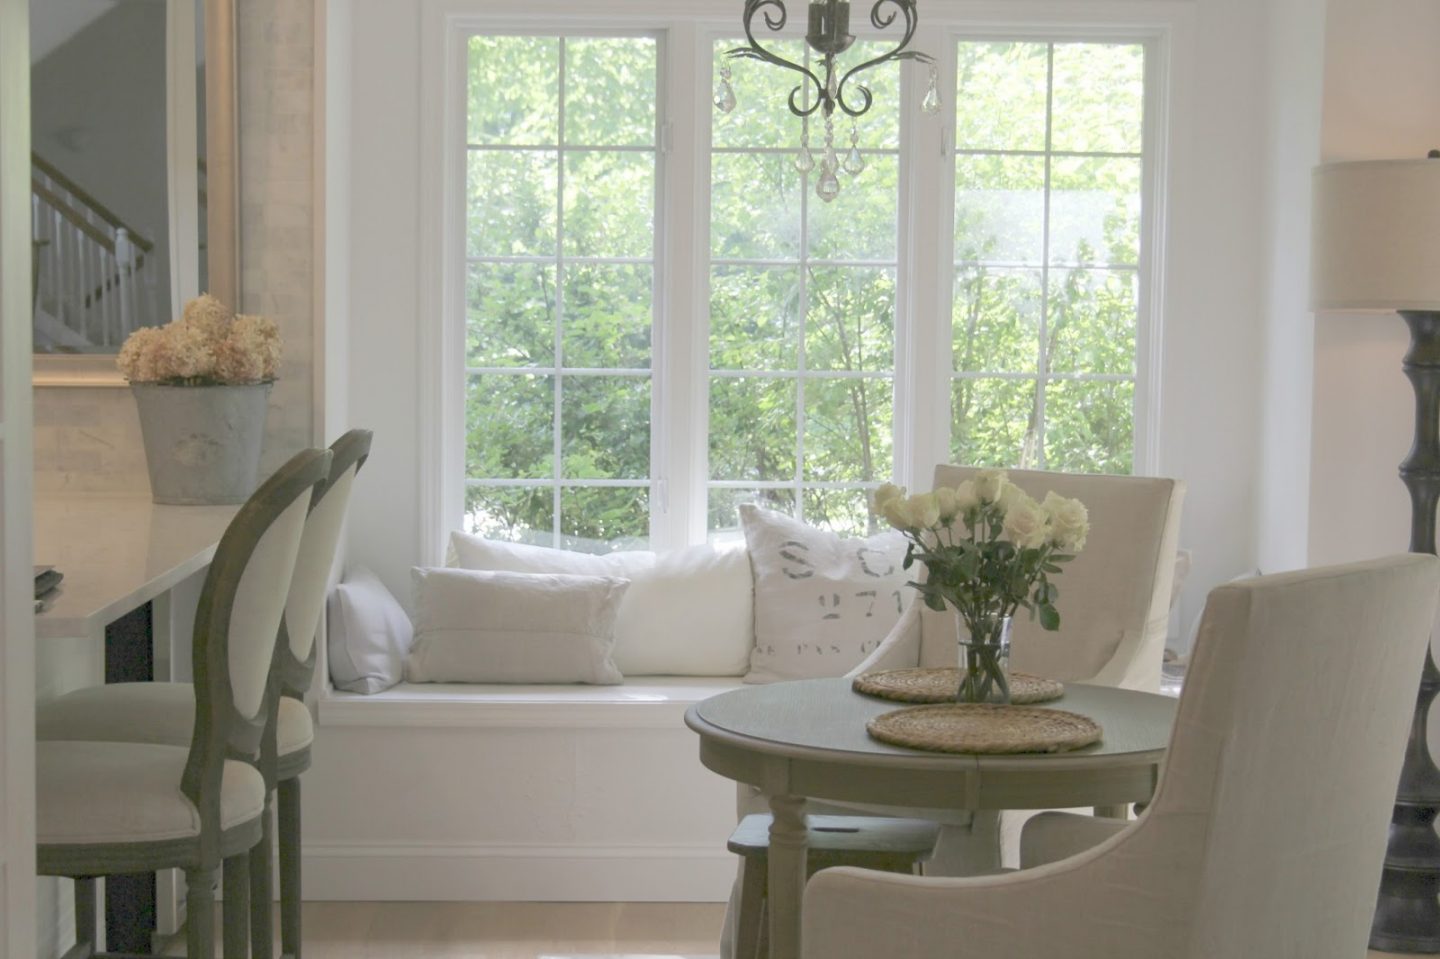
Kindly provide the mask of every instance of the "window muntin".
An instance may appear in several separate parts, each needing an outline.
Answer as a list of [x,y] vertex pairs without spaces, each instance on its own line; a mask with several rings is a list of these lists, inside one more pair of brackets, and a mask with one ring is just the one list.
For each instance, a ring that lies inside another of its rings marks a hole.
[[652,395],[651,349],[656,280],[656,225],[658,40],[649,36],[475,35],[467,43],[466,529],[493,537],[598,551],[648,542]]
[[1136,384],[1145,47],[1140,43],[961,40],[957,45],[955,113],[955,264],[952,315],[951,457],[955,462],[1079,471],[1130,473],[1134,460],[1134,393]]
[[[814,185],[824,152],[825,120],[818,114],[808,121],[808,144],[817,168],[803,173],[795,164],[804,126],[784,106],[799,75],[743,61],[732,70],[738,105],[733,114],[713,114],[711,160],[707,529],[712,537],[738,529],[738,504],[751,501],[845,533],[862,533],[873,527],[867,492],[894,473],[893,426],[895,299],[898,268],[900,73],[893,63],[866,73],[876,104],[856,127],[865,167],[856,177],[841,171],[841,194],[828,205],[815,196]],[[833,144],[842,162],[851,146],[852,125],[837,111]],[[712,44],[715,73],[738,40],[724,39]],[[782,54],[798,61],[806,56],[802,43],[794,42]],[[872,44],[860,42],[854,55],[863,57]]]

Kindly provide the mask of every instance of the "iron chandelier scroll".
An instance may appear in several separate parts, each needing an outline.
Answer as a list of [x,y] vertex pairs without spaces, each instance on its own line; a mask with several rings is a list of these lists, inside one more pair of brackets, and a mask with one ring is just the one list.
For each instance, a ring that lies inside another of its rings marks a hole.
[[[866,166],[859,152],[856,120],[868,112],[874,103],[874,93],[857,76],[869,69],[891,61],[912,60],[931,64],[932,56],[909,48],[918,24],[915,0],[875,0],[870,12],[870,25],[877,31],[885,31],[898,23],[904,33],[897,44],[879,55],[861,62],[841,72],[835,58],[852,47],[856,38],[849,32],[851,0],[809,0],[806,44],[820,58],[815,70],[806,62],[796,63],[763,46],[756,35],[758,18],[771,34],[781,34],[790,19],[784,0],[745,0],[743,23],[747,44],[727,51],[728,59],[751,59],[769,63],[802,75],[788,97],[788,109],[802,120],[802,146],[794,164],[804,174],[816,166],[808,147],[809,119],[818,113],[825,119],[825,148],[815,191],[824,201],[832,201],[839,192],[838,169],[857,176]],[[834,149],[834,114],[837,108],[852,120],[851,147],[842,167]],[[721,67],[721,82],[716,88],[714,104],[721,113],[729,113],[736,105],[729,65]],[[925,113],[939,112],[935,68],[931,66],[930,87],[921,106]]]

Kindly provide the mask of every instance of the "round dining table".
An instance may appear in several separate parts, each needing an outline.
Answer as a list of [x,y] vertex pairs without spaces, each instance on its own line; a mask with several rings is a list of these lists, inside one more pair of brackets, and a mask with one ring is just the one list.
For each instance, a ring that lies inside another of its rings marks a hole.
[[736,689],[699,702],[686,712],[685,724],[699,735],[701,764],[720,775],[758,788],[767,796],[773,816],[768,865],[768,905],[771,959],[798,959],[800,952],[800,910],[806,876],[806,798],[922,815],[970,813],[973,844],[967,855],[966,872],[982,872],[999,867],[998,819],[1000,811],[1091,806],[1116,814],[1128,803],[1147,801],[1153,794],[1174,719],[1176,700],[1167,696],[1110,687],[1066,683],[1063,697],[1038,706],[1065,710],[1093,719],[1103,729],[1100,742],[1071,752],[997,755],[939,753],[889,745],[869,737],[867,720],[905,705],[854,692],[848,678],[791,681]]

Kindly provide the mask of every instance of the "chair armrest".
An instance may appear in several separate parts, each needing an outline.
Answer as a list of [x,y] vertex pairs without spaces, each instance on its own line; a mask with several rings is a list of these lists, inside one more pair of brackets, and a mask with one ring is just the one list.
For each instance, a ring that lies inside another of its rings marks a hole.
[[1026,869],[1067,858],[1099,844],[1119,832],[1133,825],[1132,821],[1058,812],[1044,812],[1033,817],[1027,821],[1021,834],[1020,851],[1021,868]]
[[846,674],[846,678],[853,678],[864,673],[878,669],[914,668],[920,664],[921,634],[920,604],[918,600],[909,605],[889,633],[875,650],[860,663]]

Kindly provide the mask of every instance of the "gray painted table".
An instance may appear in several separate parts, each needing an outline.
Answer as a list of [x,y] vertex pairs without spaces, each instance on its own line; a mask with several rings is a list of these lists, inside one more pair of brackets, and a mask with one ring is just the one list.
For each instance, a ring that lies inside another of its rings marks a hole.
[[1170,697],[1108,687],[1067,684],[1064,698],[1040,706],[1063,709],[1093,718],[1104,730],[1102,742],[1067,754],[947,755],[891,746],[871,739],[864,728],[868,718],[904,706],[853,692],[847,678],[787,682],[735,690],[704,700],[686,711],[686,724],[700,736],[700,759],[706,767],[730,779],[755,786],[767,795],[773,815],[769,861],[770,942],[772,959],[799,959],[800,907],[806,875],[805,797],[913,811],[968,811],[975,814],[975,845],[969,864],[976,872],[998,866],[998,817],[1001,810],[1087,806],[1116,807],[1149,799],[1155,789],[1177,702]]

